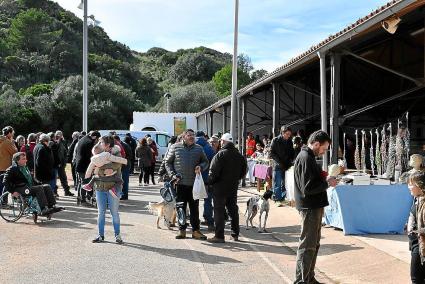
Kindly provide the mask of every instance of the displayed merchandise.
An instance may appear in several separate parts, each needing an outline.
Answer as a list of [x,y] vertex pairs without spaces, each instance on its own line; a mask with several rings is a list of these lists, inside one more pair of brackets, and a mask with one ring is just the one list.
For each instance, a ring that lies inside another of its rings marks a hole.
[[356,147],[354,155],[355,165],[355,166],[358,172],[359,171],[361,170],[360,150],[359,147],[358,135],[358,131],[356,129],[355,133],[356,137]]
[[343,167],[346,168],[347,168],[347,164],[346,151],[346,134],[344,131],[343,138]]
[[371,164],[372,176],[375,176],[375,164],[374,157],[373,140],[373,133],[371,129],[370,131],[370,160]]
[[388,146],[385,128],[385,126],[384,126],[381,132],[381,146],[380,150],[381,154],[381,167],[382,175],[386,172],[388,156],[387,148]]
[[352,180],[352,184],[355,185],[369,185],[371,184],[371,180],[370,175],[362,173],[354,173],[352,174],[346,175],[345,178]]
[[377,171],[378,176],[381,176],[382,174],[382,162],[380,140],[379,133],[379,129],[377,128],[375,132],[377,137],[376,143],[376,147],[375,160]]
[[386,174],[386,177],[391,179],[394,177],[396,162],[396,137],[392,135],[392,125],[391,122],[389,127],[390,133],[389,138],[388,155],[387,166],[385,176]]
[[364,130],[361,131],[362,135],[362,147],[360,155],[361,169],[363,173],[366,173],[366,147],[365,143],[366,138],[366,134]]

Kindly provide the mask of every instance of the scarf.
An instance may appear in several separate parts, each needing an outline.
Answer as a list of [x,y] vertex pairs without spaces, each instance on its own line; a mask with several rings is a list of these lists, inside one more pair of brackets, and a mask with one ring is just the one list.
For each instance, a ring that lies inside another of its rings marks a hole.
[[32,185],[32,177],[29,170],[27,166],[18,166],[20,171],[25,177],[27,181],[27,184],[30,188]]

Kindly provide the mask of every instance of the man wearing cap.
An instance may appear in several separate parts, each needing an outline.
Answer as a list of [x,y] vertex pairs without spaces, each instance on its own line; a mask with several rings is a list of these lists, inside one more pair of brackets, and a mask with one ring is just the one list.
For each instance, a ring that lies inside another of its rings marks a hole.
[[[208,191],[208,198],[204,198],[204,211],[203,216],[205,220],[208,227],[208,231],[214,231],[213,207],[212,204],[212,193]],[[206,155],[209,162],[214,158],[215,152],[211,146],[209,144],[205,138],[205,133],[202,131],[197,131],[196,136],[196,144],[200,145],[203,149]],[[202,172],[202,176],[205,184],[206,183],[207,183],[209,167]]]
[[187,226],[184,214],[187,204],[189,204],[190,214],[190,221],[192,228],[192,238],[205,240],[207,237],[200,232],[199,207],[199,200],[193,200],[193,185],[195,180],[196,174],[200,173],[208,168],[209,162],[201,146],[195,144],[195,135],[193,129],[187,129],[183,134],[182,142],[179,142],[172,145],[167,154],[165,166],[169,176],[176,178],[179,174],[181,178],[177,184],[176,192],[177,191],[176,203],[177,210],[182,213],[182,218],[179,217],[179,233],[176,237],[176,239],[182,239],[186,238],[186,230]]
[[237,192],[239,181],[246,175],[247,169],[247,163],[245,159],[234,146],[231,134],[225,133],[221,138],[222,148],[214,157],[211,163],[208,182],[212,187],[214,206],[215,236],[207,241],[214,243],[224,243],[225,213],[225,207],[226,207],[231,218],[231,235],[236,242],[238,240],[239,232],[239,216],[237,202]]
[[[12,164],[12,157],[14,153],[18,152],[18,150],[13,140],[14,133],[14,129],[10,126],[7,126],[2,129],[2,135],[0,135],[0,175],[5,173],[5,172]],[[3,191],[3,185],[1,177],[0,180],[0,195]]]
[[85,173],[90,163],[90,159],[92,155],[91,151],[93,147],[101,136],[98,131],[93,131],[88,134],[80,139],[75,149],[75,165],[77,176],[79,180],[78,185],[78,197],[82,204],[86,204],[86,191],[81,188],[82,184],[86,184],[90,180],[84,180]]

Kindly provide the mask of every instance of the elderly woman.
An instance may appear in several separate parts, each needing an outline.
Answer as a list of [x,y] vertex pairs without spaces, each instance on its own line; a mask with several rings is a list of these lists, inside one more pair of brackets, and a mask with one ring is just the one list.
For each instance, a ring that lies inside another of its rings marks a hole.
[[16,137],[16,141],[15,143],[18,150],[22,148],[21,147],[25,145],[26,143],[25,137],[21,135],[19,135]]
[[[113,188],[117,189],[116,182],[102,181],[102,178],[114,171],[117,177],[121,177],[121,164],[115,163],[111,163],[101,167],[99,169],[98,175],[100,179],[97,179],[95,183],[96,197],[98,209],[98,236],[91,241],[94,243],[98,243],[104,241],[104,235],[105,217],[106,209],[108,206],[112,217],[112,221],[114,229],[116,243],[121,244],[123,243],[120,233],[120,219],[118,209],[119,211],[119,204],[121,192],[117,192],[118,198],[111,193]],[[111,151],[115,144],[114,138],[111,136],[102,136],[99,143],[105,152],[111,152]]]

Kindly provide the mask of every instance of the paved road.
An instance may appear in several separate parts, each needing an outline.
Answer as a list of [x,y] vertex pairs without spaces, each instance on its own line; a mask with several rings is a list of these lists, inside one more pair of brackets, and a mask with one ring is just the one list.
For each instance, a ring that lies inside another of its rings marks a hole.
[[[6,223],[0,220],[0,283],[144,283],[172,282],[180,283],[292,283],[295,265],[294,253],[268,234],[259,234],[255,231],[241,228],[242,235],[239,242],[232,241],[227,231],[226,244],[212,245],[207,242],[189,239],[183,240],[174,240],[176,231],[162,230],[156,228],[155,224],[156,216],[151,215],[145,208],[149,201],[159,201],[158,186],[138,188],[132,176],[130,200],[121,203],[121,227],[124,244],[118,245],[114,243],[113,233],[110,216],[107,217],[106,243],[92,244],[91,240],[96,234],[96,209],[76,206],[75,197],[61,197],[59,205],[67,207],[66,211],[56,214],[53,221],[34,224],[31,218],[23,218],[16,223]],[[241,191],[239,199],[241,207],[250,195]]]

